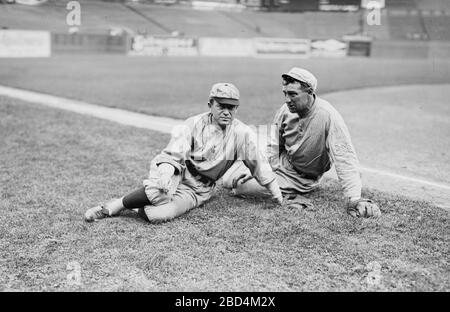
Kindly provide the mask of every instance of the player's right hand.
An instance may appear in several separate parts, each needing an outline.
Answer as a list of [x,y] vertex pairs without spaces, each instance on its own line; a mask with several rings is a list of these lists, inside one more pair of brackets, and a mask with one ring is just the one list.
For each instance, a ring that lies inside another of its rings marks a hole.
[[253,176],[251,174],[247,173],[243,173],[233,179],[232,184],[232,188],[234,189],[236,188],[238,184],[242,184],[253,178]]
[[282,196],[278,196],[280,197],[274,197],[274,199],[277,203],[277,204],[281,206],[282,205],[284,204],[284,200]]

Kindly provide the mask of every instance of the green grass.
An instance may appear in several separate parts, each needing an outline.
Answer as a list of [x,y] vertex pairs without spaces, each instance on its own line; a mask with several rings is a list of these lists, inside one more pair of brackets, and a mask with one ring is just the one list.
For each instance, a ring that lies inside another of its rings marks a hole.
[[[97,290],[120,291],[128,290],[171,291],[278,291],[327,290],[448,291],[450,286],[449,273],[449,213],[429,205],[364,189],[364,195],[379,202],[384,215],[378,220],[353,219],[346,215],[338,185],[330,181],[308,197],[315,203],[315,210],[309,211],[284,208],[270,209],[262,200],[245,200],[231,197],[219,186],[210,202],[169,223],[152,226],[128,211],[121,217],[108,219],[92,224],[83,223],[82,216],[86,208],[112,197],[120,196],[138,186],[146,175],[150,159],[166,145],[169,136],[118,125],[97,119],[32,105],[0,97],[1,164],[0,231],[0,290],[39,291],[90,291]],[[67,264],[75,260],[81,265],[81,286],[74,286],[67,283]],[[381,278],[378,286],[370,286],[365,280],[370,272],[369,264],[375,261],[381,265]]]

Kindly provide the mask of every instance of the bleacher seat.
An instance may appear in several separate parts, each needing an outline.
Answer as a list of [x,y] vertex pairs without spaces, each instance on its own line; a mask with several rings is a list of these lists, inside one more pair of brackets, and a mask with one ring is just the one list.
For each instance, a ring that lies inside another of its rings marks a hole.
[[407,12],[401,13],[399,12],[394,14],[392,12],[388,14],[389,27],[390,35],[391,39],[398,40],[421,40],[428,39],[420,15],[417,11],[415,14],[410,14]]
[[417,2],[417,8],[421,10],[441,10],[439,11],[445,10],[450,11],[450,1],[446,0],[421,0]]
[[446,15],[439,15],[441,16],[433,15],[423,16],[424,24],[430,40],[450,40],[450,16]]
[[415,9],[417,8],[417,4],[416,1],[412,0],[386,0],[385,3],[387,9],[403,9],[408,10]]

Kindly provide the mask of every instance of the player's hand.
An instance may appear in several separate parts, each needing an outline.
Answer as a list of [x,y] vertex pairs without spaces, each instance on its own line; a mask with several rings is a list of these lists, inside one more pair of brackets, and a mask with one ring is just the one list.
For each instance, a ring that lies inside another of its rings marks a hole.
[[280,206],[282,206],[285,202],[282,196],[277,196],[279,197],[273,197],[273,200]]
[[380,209],[376,203],[369,199],[366,199],[362,198],[353,201],[349,201],[347,205],[347,212],[353,217],[361,217],[368,218],[372,217],[377,218],[381,216],[381,212]]
[[164,193],[168,193],[169,192],[172,180],[172,176],[170,175],[163,175],[158,179],[157,184],[158,189]]
[[253,178],[253,176],[251,174],[247,173],[243,173],[233,179],[232,184],[232,188],[234,189],[236,188],[238,184],[242,184]]
[[172,177],[174,173],[175,168],[171,165],[166,163],[161,163],[158,167],[159,174],[160,176],[157,182],[157,186],[159,190],[165,193],[169,192],[172,181]]

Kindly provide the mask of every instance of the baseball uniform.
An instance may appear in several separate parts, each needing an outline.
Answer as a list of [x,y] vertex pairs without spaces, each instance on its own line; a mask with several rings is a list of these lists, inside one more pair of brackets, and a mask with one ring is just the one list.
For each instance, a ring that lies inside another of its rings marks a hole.
[[[269,161],[275,173],[279,186],[283,193],[305,193],[317,188],[324,173],[330,169],[334,163],[338,178],[343,188],[345,197],[361,197],[361,181],[358,160],[347,128],[341,115],[326,101],[314,95],[315,101],[309,113],[301,119],[298,114],[290,112],[285,103],[276,113],[273,123],[275,130],[269,140],[267,151]],[[267,194],[266,190],[250,180],[236,188],[236,194]],[[246,170],[241,164],[236,163],[224,179],[229,188],[232,179]]]

